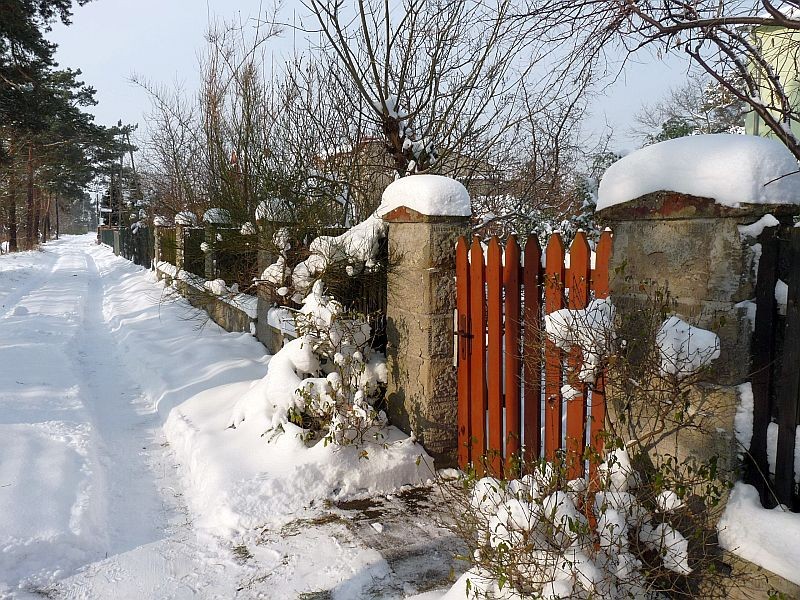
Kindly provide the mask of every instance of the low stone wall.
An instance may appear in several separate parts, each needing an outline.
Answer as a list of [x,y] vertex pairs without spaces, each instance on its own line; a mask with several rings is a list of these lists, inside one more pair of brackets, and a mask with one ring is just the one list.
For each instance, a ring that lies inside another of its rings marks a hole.
[[175,289],[194,306],[205,311],[213,321],[229,332],[241,332],[252,333],[257,330],[257,318],[253,317],[242,307],[236,306],[233,300],[227,300],[216,296],[202,287],[203,280],[184,272],[183,277],[178,276],[179,272],[177,267],[163,263],[157,263],[155,267],[155,273],[160,280],[164,280],[168,285],[175,282]]

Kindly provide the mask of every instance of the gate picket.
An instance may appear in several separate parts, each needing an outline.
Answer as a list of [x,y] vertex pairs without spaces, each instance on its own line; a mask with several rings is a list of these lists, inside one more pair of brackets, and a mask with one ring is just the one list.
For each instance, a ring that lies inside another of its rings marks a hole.
[[[562,381],[565,364],[563,353],[555,343],[543,336],[542,316],[564,307],[565,286],[569,289],[568,304],[569,309],[584,309],[592,297],[605,298],[609,293],[608,270],[612,241],[611,232],[602,233],[597,249],[596,267],[592,269],[590,248],[584,232],[578,233],[570,248],[570,269],[565,268],[565,247],[559,233],[551,235],[545,250],[546,266],[541,266],[542,248],[536,236],[529,237],[523,250],[512,235],[503,248],[496,237],[491,239],[485,252],[477,235],[469,242],[461,237],[456,245],[458,369],[459,412],[458,417],[458,464],[464,468],[471,463],[480,477],[486,469],[494,476],[515,476],[519,460],[534,461],[541,457],[554,461],[558,449],[565,448],[569,478],[584,475],[584,449],[587,443],[587,417],[591,417],[589,444],[598,452],[602,450],[601,434],[605,418],[604,380],[601,372],[592,387],[590,416],[587,412],[588,386],[577,377],[582,358],[578,349],[568,352],[569,383],[580,394],[567,400],[566,443],[562,442]],[[543,407],[544,417],[544,441],[541,434]],[[542,402],[542,374],[544,378],[544,407]],[[591,461],[593,477],[597,461]]]
[[520,415],[521,409],[520,379],[521,375],[520,362],[520,328],[521,306],[520,273],[520,248],[513,234],[508,240],[505,249],[504,284],[505,310],[505,416],[506,423],[505,432],[505,467],[509,477],[515,476],[512,472],[518,457],[521,439]]
[[[577,393],[572,392],[567,402],[567,424],[566,441],[568,478],[575,479],[584,475],[584,463],[582,456],[585,445],[586,402],[587,398],[586,385],[579,379],[578,374],[582,360],[581,349],[576,347],[569,351],[569,384]],[[577,232],[570,249],[570,258],[568,308],[573,309],[584,309],[589,304],[590,258],[591,252],[586,235],[581,231]],[[578,323],[579,327],[591,326],[591,323]]]
[[502,326],[502,297],[503,293],[502,278],[502,257],[498,239],[493,236],[488,245],[486,270],[487,292],[487,337],[488,445],[488,456],[491,475],[498,476],[502,475],[503,425],[503,392],[502,387],[503,375],[502,352],[503,333]]
[[460,468],[465,468],[471,460],[470,451],[470,400],[471,396],[470,373],[470,328],[469,324],[470,312],[470,289],[468,248],[466,240],[459,236],[456,247],[457,329],[457,342],[458,346],[457,365],[458,407],[457,423],[458,427],[458,463]]
[[524,418],[524,431],[525,461],[530,463],[540,457],[541,439],[541,391],[542,357],[541,337],[542,325],[541,313],[542,281],[541,248],[537,235],[529,236],[525,246],[523,279],[524,291],[523,370]]
[[[550,461],[554,459],[556,451],[561,445],[562,429],[561,425],[562,411],[562,395],[561,391],[562,371],[562,352],[552,340],[546,339],[545,344],[545,424],[544,457]],[[553,233],[548,241],[546,252],[545,277],[545,312],[548,314],[563,308],[563,287],[565,279],[565,267],[564,263],[565,255],[564,245],[559,233]]]
[[485,279],[484,256],[479,238],[474,236],[470,250],[470,307],[471,353],[470,361],[471,366],[470,377],[471,386],[470,399],[470,415],[471,429],[470,436],[471,458],[477,472],[483,474],[481,459],[486,454],[485,430],[485,415],[487,394],[485,372],[486,368],[485,301]]

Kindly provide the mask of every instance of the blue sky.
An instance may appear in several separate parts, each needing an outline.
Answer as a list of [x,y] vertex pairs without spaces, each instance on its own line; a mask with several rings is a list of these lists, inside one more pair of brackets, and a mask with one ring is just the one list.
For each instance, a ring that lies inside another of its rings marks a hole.
[[[182,83],[191,91],[198,83],[198,54],[204,45],[204,36],[209,20],[218,19],[244,21],[259,14],[261,7],[270,5],[262,0],[134,0],[95,0],[82,7],[76,7],[71,27],[55,26],[49,38],[60,46],[56,57],[62,66],[82,69],[85,82],[97,88],[99,105],[93,109],[99,123],[110,125],[121,119],[127,123],[143,123],[149,104],[146,93],[129,81],[132,74],[136,73],[152,81],[165,84]],[[632,117],[644,102],[651,103],[685,78],[685,63],[677,61],[667,64],[642,54],[638,63],[631,63],[621,77],[593,103],[587,130],[600,133],[608,123],[613,129],[618,149],[632,149],[637,142],[628,135]],[[271,43],[276,55],[289,54],[295,42],[289,33]],[[288,0],[283,7],[283,15],[302,14],[305,10],[294,0]]]

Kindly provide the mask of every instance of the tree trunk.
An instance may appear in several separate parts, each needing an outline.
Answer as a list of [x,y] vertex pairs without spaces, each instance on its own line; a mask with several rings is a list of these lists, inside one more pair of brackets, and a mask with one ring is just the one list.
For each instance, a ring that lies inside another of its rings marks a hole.
[[7,224],[9,240],[9,252],[15,252],[18,250],[17,231],[16,197],[17,191],[17,180],[14,165],[10,166],[9,185],[7,195]]
[[33,237],[33,241],[34,245],[38,245],[39,241],[40,226],[41,220],[41,193],[38,188],[34,188],[34,214]]
[[58,240],[59,238],[60,229],[59,212],[59,203],[58,198],[56,198],[55,203],[55,212],[56,222],[55,239]]
[[27,176],[26,230],[26,249],[32,249],[34,245],[33,225],[34,207],[33,209],[34,199],[33,159],[33,147],[29,142],[28,149]]

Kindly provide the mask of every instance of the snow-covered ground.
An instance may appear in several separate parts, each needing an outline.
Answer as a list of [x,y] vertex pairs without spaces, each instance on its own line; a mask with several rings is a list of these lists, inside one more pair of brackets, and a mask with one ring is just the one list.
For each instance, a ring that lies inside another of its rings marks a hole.
[[[338,477],[362,493],[380,491],[364,511],[336,486],[337,476],[327,471],[315,477],[316,487],[304,495],[293,472],[295,466],[312,477],[319,464],[348,464],[346,455],[316,459],[310,454],[299,463],[288,453],[285,464],[268,465],[259,453],[265,440],[222,427],[236,398],[265,373],[269,358],[252,335],[225,333],[182,300],[164,301],[164,289],[148,272],[96,245],[90,234],[48,243],[43,250],[0,257],[0,570],[0,597],[107,598],[295,598],[306,592],[321,598],[404,598],[433,587],[443,587],[456,545],[450,536],[432,524],[429,516],[409,516],[432,508],[436,501],[412,499],[411,492],[388,493],[402,479],[411,479],[407,461],[420,454],[407,439],[380,460],[396,461],[395,479]],[[338,504],[322,501],[331,494],[341,500]],[[282,451],[296,442],[287,438]]]

